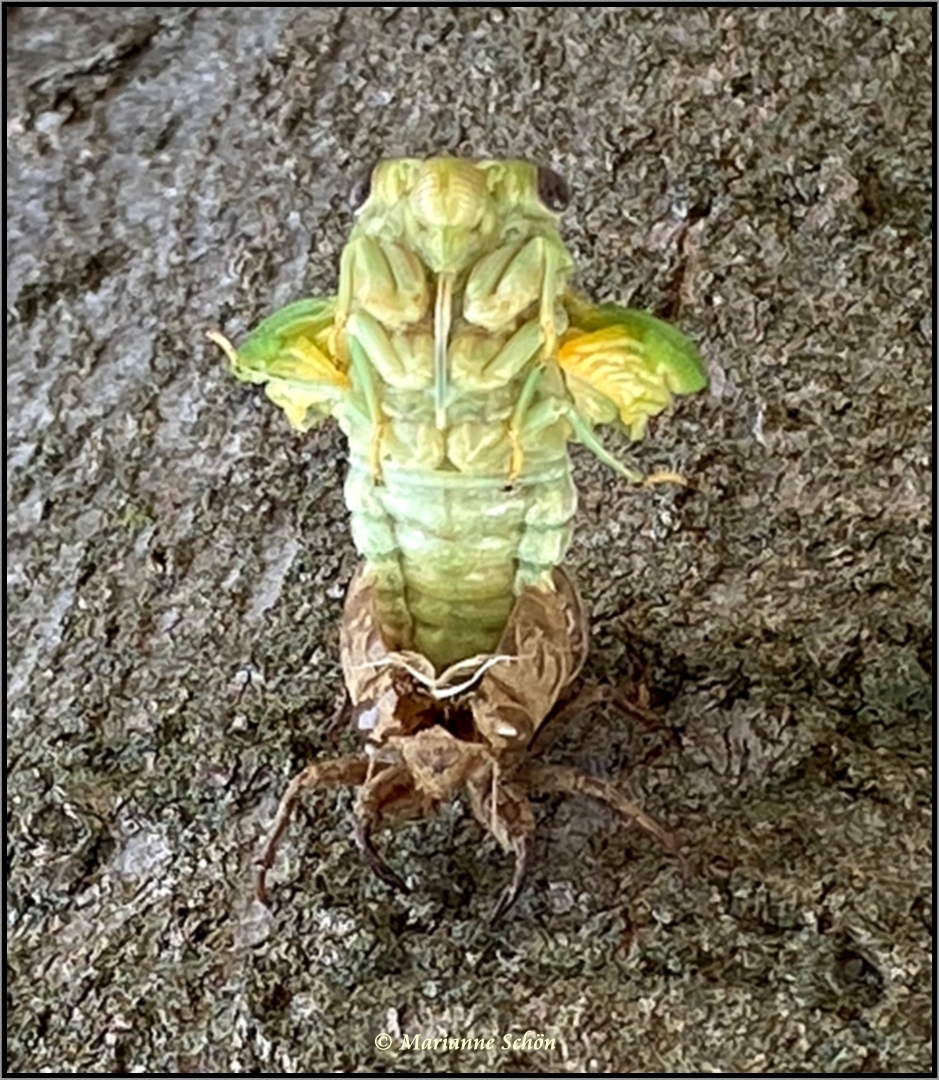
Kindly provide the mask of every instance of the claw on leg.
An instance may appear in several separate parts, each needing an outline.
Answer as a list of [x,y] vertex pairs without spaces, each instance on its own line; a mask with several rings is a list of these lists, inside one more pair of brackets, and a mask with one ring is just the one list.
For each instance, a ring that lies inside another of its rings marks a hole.
[[354,829],[355,842],[373,873],[383,882],[393,888],[405,894],[411,892],[403,880],[384,860],[374,845],[371,835],[371,821],[357,813],[355,818]]
[[529,872],[533,848],[533,837],[531,833],[526,833],[518,837],[515,846],[515,862],[512,880],[502,893],[499,900],[494,909],[490,921],[491,926],[497,924],[514,904],[523,890]]
[[342,757],[309,765],[291,780],[281,799],[273,822],[254,865],[254,888],[256,900],[269,907],[269,898],[266,887],[266,874],[273,864],[283,835],[289,824],[301,792],[307,787],[324,786],[355,786],[364,783],[368,763],[360,758]]
[[466,789],[472,811],[479,822],[493,834],[504,851],[515,853],[515,863],[512,880],[503,892],[491,916],[491,924],[497,923],[515,903],[524,888],[534,848],[534,816],[526,795],[513,784],[502,782],[495,771],[491,776],[479,778],[475,783],[469,783]]
[[325,731],[325,736],[329,741],[335,743],[343,727],[347,726],[352,716],[352,702],[348,689],[344,689],[342,700],[330,720]]
[[675,852],[675,841],[673,836],[645,813],[610,782],[590,776],[575,769],[563,766],[526,764],[522,766],[515,778],[531,792],[574,794],[584,794],[606,803],[624,817],[634,821],[658,840],[670,852]]
[[360,789],[354,812],[354,835],[356,844],[370,868],[378,878],[391,887],[405,894],[411,892],[404,881],[383,859],[377,850],[371,836],[372,829],[384,819],[391,820],[419,816],[426,811],[414,786],[413,777],[404,766],[392,765],[370,775]]

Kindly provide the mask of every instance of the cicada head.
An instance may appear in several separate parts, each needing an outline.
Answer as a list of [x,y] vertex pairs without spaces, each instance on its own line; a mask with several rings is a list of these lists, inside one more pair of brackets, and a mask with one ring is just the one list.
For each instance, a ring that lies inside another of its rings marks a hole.
[[412,780],[415,789],[437,805],[455,797],[475,775],[491,773],[491,755],[481,744],[467,742],[457,738],[442,727],[434,727],[425,730],[412,737],[395,740],[395,748],[399,751],[401,760]]
[[351,198],[357,202],[357,228],[368,234],[405,242],[432,272],[457,274],[468,269],[493,241],[513,231],[512,222],[519,217],[538,220],[537,232],[548,231],[568,198],[565,182],[550,170],[522,161],[478,161],[440,156],[426,160],[398,159],[380,162],[356,182]]

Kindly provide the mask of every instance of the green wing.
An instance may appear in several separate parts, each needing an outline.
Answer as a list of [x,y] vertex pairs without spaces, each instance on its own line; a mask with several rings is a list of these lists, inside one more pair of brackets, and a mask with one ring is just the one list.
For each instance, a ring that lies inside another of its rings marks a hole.
[[564,300],[571,321],[558,349],[558,361],[577,412],[590,424],[620,422],[634,441],[643,437],[648,419],[664,410],[674,395],[692,393],[704,388],[708,381],[703,361],[695,346],[675,328],[647,313],[613,304],[595,306],[570,294]]
[[234,375],[242,381],[265,385],[266,395],[285,412],[293,427],[306,431],[318,420],[332,413],[348,391],[349,381],[345,366],[333,356],[331,341],[335,318],[335,300],[307,299],[287,306],[261,322],[240,348],[235,349],[223,335],[214,331],[208,334],[209,339],[223,349],[231,364]]

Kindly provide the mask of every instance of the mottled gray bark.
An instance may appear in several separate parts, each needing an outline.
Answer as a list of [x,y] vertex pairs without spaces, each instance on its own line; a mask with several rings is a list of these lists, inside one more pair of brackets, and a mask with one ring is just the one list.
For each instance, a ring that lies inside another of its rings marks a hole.
[[[301,8],[8,7],[8,560],[9,1066],[13,1071],[610,1070],[900,1071],[930,1068],[931,957],[931,22],[928,8]],[[613,779],[683,838],[680,860],[586,801],[541,800],[537,868],[517,910],[495,931],[486,920],[511,867],[461,807],[382,841],[388,857],[416,886],[410,898],[393,895],[369,875],[350,843],[349,796],[313,795],[289,834],[272,881],[280,907],[272,917],[250,902],[249,865],[287,777],[315,754],[335,753],[321,733],[338,697],[337,620],[355,562],[342,505],[343,441],[331,426],[299,439],[273,407],[230,378],[203,331],[217,325],[233,337],[288,300],[334,289],[349,182],[373,158],[400,152],[530,156],[567,173],[575,193],[565,224],[587,293],[651,308],[695,337],[712,365],[712,393],[682,402],[631,455],[641,468],[680,468],[695,489],[631,490],[586,454],[576,455],[583,506],[571,566],[593,611],[592,670],[660,711],[662,728],[649,730],[601,707],[575,725],[551,756]],[[493,1049],[401,1049],[402,1034],[495,1040]],[[553,1048],[501,1048],[529,1028],[555,1041]]]

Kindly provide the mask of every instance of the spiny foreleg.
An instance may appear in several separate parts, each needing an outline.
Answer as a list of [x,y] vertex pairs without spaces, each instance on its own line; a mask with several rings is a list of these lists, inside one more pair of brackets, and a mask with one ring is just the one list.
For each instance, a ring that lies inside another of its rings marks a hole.
[[356,844],[369,867],[378,878],[391,887],[406,894],[410,891],[403,879],[386,863],[376,848],[372,839],[372,831],[387,817],[398,817],[419,816],[423,807],[409,769],[401,765],[393,765],[371,775],[359,791],[354,810],[354,835]]

